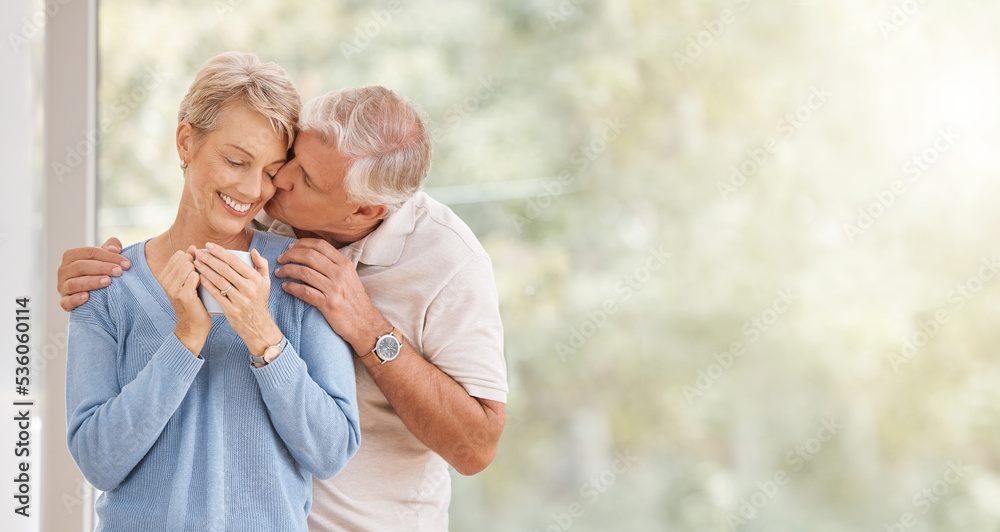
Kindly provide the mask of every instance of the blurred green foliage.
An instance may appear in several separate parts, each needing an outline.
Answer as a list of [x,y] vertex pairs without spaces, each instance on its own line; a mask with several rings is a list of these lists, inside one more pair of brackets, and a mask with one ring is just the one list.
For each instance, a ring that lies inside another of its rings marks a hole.
[[[224,50],[247,50],[285,67],[305,98],[346,86],[381,84],[413,99],[435,127],[435,161],[426,187],[469,223],[493,257],[505,326],[510,388],[507,425],[495,463],[479,476],[454,478],[452,530],[704,530],[831,531],[886,530],[905,520],[905,530],[996,530],[1000,523],[998,375],[989,316],[1000,309],[998,283],[981,261],[1000,252],[992,231],[998,225],[997,143],[997,5],[978,2],[850,1],[809,3],[538,0],[486,3],[421,0],[403,3],[101,0],[99,114],[114,125],[101,140],[99,234],[132,243],[163,231],[172,221],[182,179],[173,145],[177,106],[201,63]],[[945,472],[953,461],[972,467],[953,483]],[[843,426],[825,442],[820,428],[831,421]],[[155,86],[140,90],[150,71],[164,73]]]

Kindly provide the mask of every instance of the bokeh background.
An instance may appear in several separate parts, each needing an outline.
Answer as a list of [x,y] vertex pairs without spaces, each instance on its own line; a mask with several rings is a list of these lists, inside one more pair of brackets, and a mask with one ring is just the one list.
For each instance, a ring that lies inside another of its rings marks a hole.
[[510,389],[506,428],[496,460],[484,473],[468,478],[453,473],[452,531],[540,530],[981,531],[1000,529],[1000,379],[994,322],[1000,312],[998,174],[998,3],[977,1],[533,0],[508,2],[236,0],[101,0],[98,13],[99,39],[99,241],[117,235],[128,245],[159,234],[173,221],[182,181],[173,142],[177,107],[200,64],[223,50],[247,50],[285,67],[305,98],[348,86],[384,85],[420,104],[434,130],[435,160],[425,188],[466,220],[493,258],[505,327]]

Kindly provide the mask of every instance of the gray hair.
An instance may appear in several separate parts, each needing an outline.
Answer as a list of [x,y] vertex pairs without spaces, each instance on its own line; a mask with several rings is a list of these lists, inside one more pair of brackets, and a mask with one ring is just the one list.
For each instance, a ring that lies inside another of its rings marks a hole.
[[198,72],[179,108],[178,123],[186,121],[192,124],[196,138],[219,128],[223,109],[230,103],[241,104],[267,118],[278,136],[287,142],[287,148],[292,148],[301,104],[299,94],[283,69],[273,62],[263,63],[254,54],[238,52],[226,52],[210,59]]
[[364,87],[339,90],[312,98],[303,108],[299,125],[300,130],[316,134],[351,161],[344,180],[348,201],[363,205],[386,205],[390,215],[418,191],[431,166],[432,146],[425,122],[416,106],[407,99],[381,87]]

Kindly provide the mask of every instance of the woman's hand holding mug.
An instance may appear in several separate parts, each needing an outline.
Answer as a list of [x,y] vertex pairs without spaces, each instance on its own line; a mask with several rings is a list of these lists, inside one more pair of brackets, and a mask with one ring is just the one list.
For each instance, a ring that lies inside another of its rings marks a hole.
[[163,270],[161,283],[177,317],[175,334],[181,342],[194,356],[198,356],[206,340],[212,325],[211,319],[199,297],[197,290],[199,278],[194,266],[194,245],[186,251],[177,251],[171,256]]
[[197,250],[194,267],[201,275],[201,284],[222,308],[232,328],[243,339],[252,355],[261,356],[269,346],[276,345],[281,341],[282,333],[270,315],[268,305],[270,278],[268,263],[255,249],[250,252],[254,267],[249,266],[230,252],[215,244],[208,243],[205,250]]

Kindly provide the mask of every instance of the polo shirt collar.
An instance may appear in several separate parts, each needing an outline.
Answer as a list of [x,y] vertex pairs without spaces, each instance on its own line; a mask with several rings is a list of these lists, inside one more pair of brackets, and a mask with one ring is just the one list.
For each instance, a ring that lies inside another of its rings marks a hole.
[[414,198],[410,198],[394,213],[384,219],[374,231],[358,241],[339,249],[346,256],[357,266],[359,263],[372,266],[392,266],[398,261],[403,251],[406,239],[413,231],[415,227],[415,216],[416,212]]
[[257,215],[248,226],[256,230],[271,232],[285,237],[295,238],[294,228],[283,222],[267,215],[262,208]]

